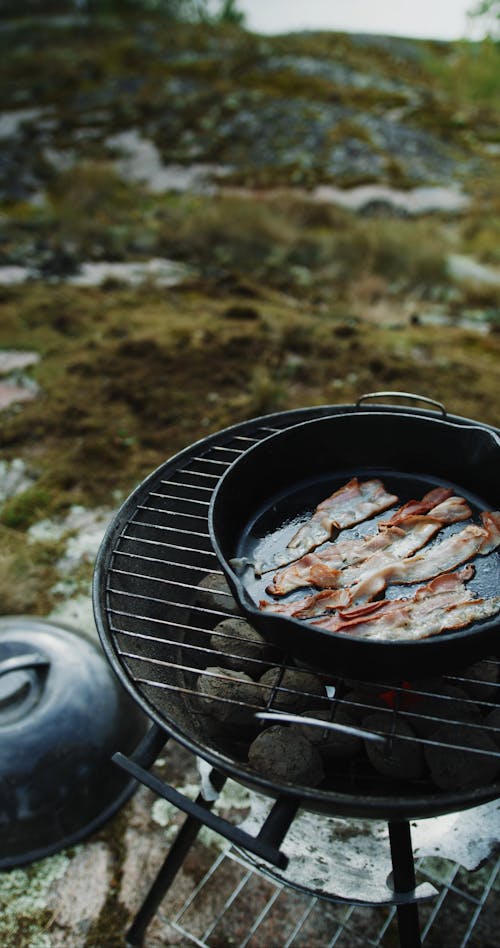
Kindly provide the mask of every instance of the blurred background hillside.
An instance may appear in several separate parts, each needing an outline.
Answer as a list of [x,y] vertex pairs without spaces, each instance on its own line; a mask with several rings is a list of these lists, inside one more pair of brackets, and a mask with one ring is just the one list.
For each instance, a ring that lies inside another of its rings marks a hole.
[[[0,164],[0,393],[4,486],[0,521],[11,544],[45,516],[63,515],[74,505],[113,504],[168,456],[211,431],[269,411],[323,403],[346,403],[373,389],[404,389],[440,400],[451,412],[498,423],[500,295],[500,164],[498,3],[482,4],[483,40],[449,40],[310,30],[273,35],[251,32],[237,1],[172,0],[49,2],[1,3]],[[13,462],[22,464],[26,479],[9,486]],[[34,601],[47,608],[46,575]]]
[[[347,5],[330,2],[331,29],[307,19],[299,28],[273,26],[259,0],[79,0],[64,2],[0,0],[0,614],[32,614],[67,623],[96,637],[90,590],[93,563],[105,529],[121,501],[142,478],[177,451],[220,428],[270,412],[320,404],[345,404],[372,390],[405,390],[439,400],[452,413],[498,425],[500,366],[500,57],[498,0],[481,3],[462,30],[441,15],[453,2],[434,3],[441,27],[422,0],[417,35],[411,2],[397,2],[398,18],[375,30],[371,19],[347,32],[332,21]],[[124,929],[145,885],[144,865],[163,859],[165,819],[156,819],[152,795],[146,795],[86,845],[0,877],[0,944],[17,948],[112,948],[124,944]],[[270,14],[286,7],[293,25],[323,4],[266,4]],[[179,749],[169,752],[169,779],[182,783],[184,759]],[[397,9],[394,0],[379,0],[372,10]],[[165,922],[155,944],[172,944]],[[494,943],[498,926],[493,918],[485,940]],[[349,4],[359,14],[365,0]]]

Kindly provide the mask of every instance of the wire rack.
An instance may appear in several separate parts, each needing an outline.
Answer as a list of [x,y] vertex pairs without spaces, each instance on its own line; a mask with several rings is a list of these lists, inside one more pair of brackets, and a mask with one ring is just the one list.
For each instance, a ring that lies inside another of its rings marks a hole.
[[[145,948],[155,948],[160,929],[171,938],[170,944],[194,944],[204,948],[219,948],[230,945],[239,948],[362,948],[389,948],[397,943],[396,909],[384,907],[371,908],[329,901],[305,894],[266,877],[233,850],[220,853],[186,897],[180,898],[181,885],[175,884],[161,907]],[[493,948],[497,944],[500,909],[498,902],[500,883],[500,856],[471,874],[449,860],[428,858],[415,862],[418,878],[434,884],[440,892],[436,899],[420,905],[421,941],[429,948]],[[253,908],[249,920],[249,904]]]

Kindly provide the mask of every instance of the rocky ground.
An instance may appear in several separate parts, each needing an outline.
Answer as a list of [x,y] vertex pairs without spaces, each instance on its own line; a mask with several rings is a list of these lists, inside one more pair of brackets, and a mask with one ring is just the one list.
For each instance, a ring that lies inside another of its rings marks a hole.
[[[2,447],[0,466],[0,614],[46,616],[96,636],[89,592],[94,560],[104,530],[128,492],[163,460],[204,435],[240,420],[280,409],[353,401],[367,390],[402,389],[433,397],[454,413],[498,425],[500,294],[499,217],[498,50],[357,35],[309,34],[264,38],[230,27],[165,23],[153,17],[87,17],[2,20],[0,65],[0,415]],[[6,872],[0,879],[0,941],[10,948],[113,948],[123,944],[127,920],[138,904],[179,818],[142,789],[115,819],[91,840],[40,863]],[[279,948],[307,909],[303,895],[280,895],[282,908],[244,944]],[[220,853],[220,842],[204,835],[182,872],[173,897],[177,907]],[[271,883],[253,880],[254,896],[209,938],[211,946],[241,943],[250,921],[247,908],[272,893]],[[196,763],[172,745],[160,769],[191,793],[198,779]],[[339,913],[330,907],[292,943],[329,945]],[[164,907],[148,933],[149,945],[189,943],[172,924],[174,908]],[[366,933],[381,923],[378,910],[363,910],[345,937],[347,945],[366,944]],[[216,910],[216,890],[198,910],[191,928],[200,940]],[[245,815],[249,800],[232,784],[220,809]],[[221,890],[229,893],[239,868],[221,863]],[[492,945],[494,913],[477,936]],[[395,944],[393,924],[383,944]]]

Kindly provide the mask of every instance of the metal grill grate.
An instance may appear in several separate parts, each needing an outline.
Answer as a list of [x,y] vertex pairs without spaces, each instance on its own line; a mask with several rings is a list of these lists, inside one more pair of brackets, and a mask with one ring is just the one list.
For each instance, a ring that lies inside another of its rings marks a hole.
[[[235,851],[227,851],[220,854],[198,880],[186,898],[184,881],[173,886],[151,930],[151,944],[155,943],[155,932],[161,928],[163,937],[182,938],[188,943],[207,948],[229,944],[243,948],[259,948],[263,945],[271,945],[275,948],[367,948],[389,948],[397,942],[396,908],[370,908],[331,902],[298,892],[267,878],[250,866]],[[436,885],[441,892],[434,902],[420,905],[422,945],[444,948],[483,948],[496,943],[498,928],[498,909],[497,898],[500,881],[500,857],[472,875],[451,862],[440,859],[417,860],[417,877]]]
[[[243,698],[235,693],[212,697],[211,714],[200,700],[199,684],[202,679],[228,681],[245,635],[216,629],[221,621],[234,616],[233,601],[227,587],[208,590],[203,586],[209,577],[224,580],[210,543],[207,520],[210,497],[220,477],[235,458],[264,437],[307,417],[343,410],[339,407],[273,416],[267,425],[258,420],[217,434],[174,457],[146,480],[126,503],[114,525],[96,577],[102,604],[105,644],[125,682],[152,717],[195,753],[234,776],[265,790],[267,782],[247,765],[248,739],[220,727],[220,708],[247,713],[249,727],[259,709],[278,710],[296,700],[304,711],[308,691],[289,684],[287,673],[297,670],[293,657],[281,654],[252,659],[253,699]],[[299,787],[302,798],[341,813],[356,812],[360,806],[367,815],[387,809],[387,799],[407,799],[408,814],[414,816],[444,812],[498,797],[500,784],[495,783],[500,766],[500,722],[487,716],[499,706],[499,661],[492,655],[481,665],[436,681],[415,684],[410,696],[406,682],[396,687],[374,681],[368,686],[325,677],[326,691],[321,698],[311,694],[314,707],[333,716],[341,708],[359,723],[369,711],[377,711],[390,726],[371,726],[372,733],[409,745],[417,743],[413,735],[395,731],[396,722],[404,721],[419,731],[418,746],[451,749],[467,756],[471,767],[480,763],[488,774],[481,786],[443,793],[426,776],[407,783],[374,772],[364,761],[337,766],[321,788]],[[442,740],[428,731],[435,723],[455,725],[462,721],[461,732]],[[272,689],[257,681],[269,668],[280,668]],[[457,699],[443,691],[442,684],[462,689]],[[480,718],[470,717],[470,711],[480,706]]]

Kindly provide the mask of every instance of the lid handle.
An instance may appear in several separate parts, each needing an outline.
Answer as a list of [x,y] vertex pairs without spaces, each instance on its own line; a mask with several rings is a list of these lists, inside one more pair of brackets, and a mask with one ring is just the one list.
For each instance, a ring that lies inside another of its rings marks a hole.
[[0,661],[0,676],[13,672],[34,668],[42,668],[50,665],[50,661],[44,656],[38,653],[25,653],[20,655],[16,655]]

